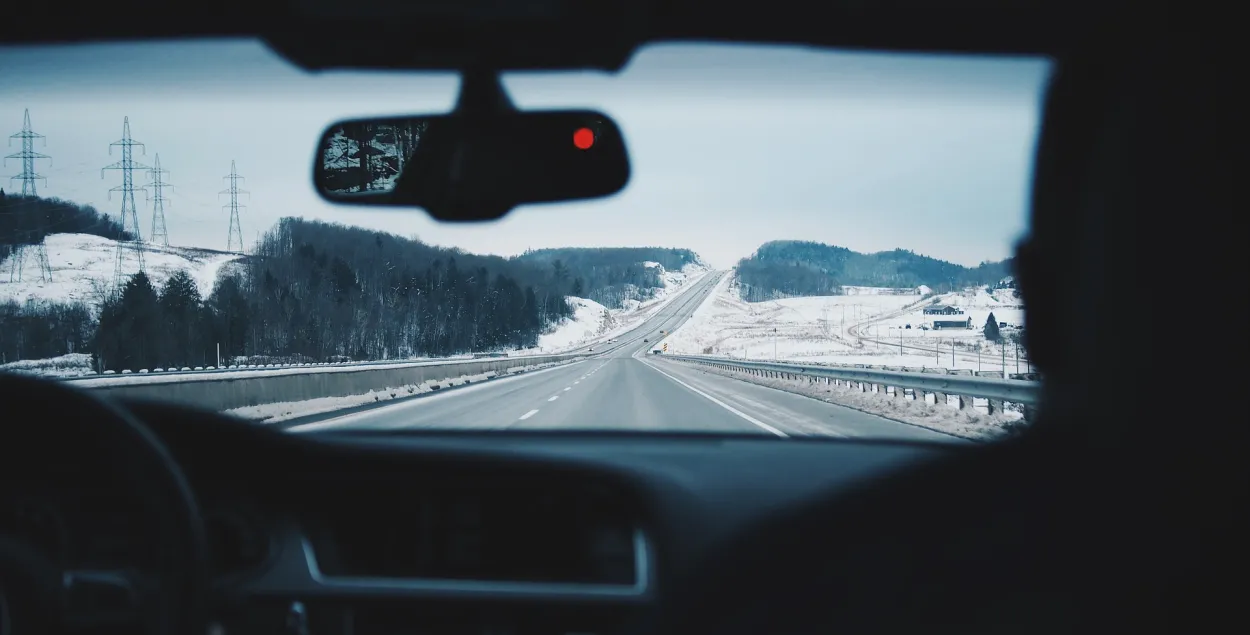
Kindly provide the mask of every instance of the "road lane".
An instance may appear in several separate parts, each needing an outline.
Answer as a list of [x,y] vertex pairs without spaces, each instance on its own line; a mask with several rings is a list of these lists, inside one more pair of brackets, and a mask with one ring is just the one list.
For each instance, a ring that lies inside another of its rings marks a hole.
[[850,408],[709,372],[693,365],[670,361],[648,359],[645,363],[651,366],[652,370],[722,403],[745,415],[765,422],[790,436],[833,436],[859,438],[960,442],[960,438],[870,414]]
[[487,381],[478,384],[412,399],[381,407],[293,426],[287,429],[298,432],[355,427],[374,429],[395,428],[508,428],[531,410],[540,408],[547,397],[576,380],[598,361],[589,359],[568,364]]
[[587,429],[636,430],[642,432],[706,432],[776,434],[777,432],[753,423],[721,407],[662,375],[628,354],[621,352],[594,362],[590,373],[567,386],[568,390],[561,389],[558,400],[543,405],[535,415],[510,427],[521,429]]
[[673,300],[645,323],[602,353],[578,362],[489,381],[485,383],[289,428],[301,432],[334,428],[485,429],[591,429],[666,432],[711,432],[776,436],[832,436],[951,441],[956,438],[814,399],[720,376],[649,354],[663,330],[671,332],[687,320],[709,295],[721,274],[711,275]]

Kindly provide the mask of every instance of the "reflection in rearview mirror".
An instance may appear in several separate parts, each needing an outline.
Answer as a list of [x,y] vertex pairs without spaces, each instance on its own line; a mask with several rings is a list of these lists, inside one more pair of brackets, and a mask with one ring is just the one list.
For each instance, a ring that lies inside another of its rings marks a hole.
[[388,192],[394,189],[395,182],[409,156],[417,145],[427,125],[426,121],[419,119],[386,121],[361,121],[347,122],[334,127],[324,140],[320,158],[323,171],[320,186],[330,193],[342,194],[369,192]]
[[589,111],[513,112],[469,118],[455,115],[348,121],[333,125],[324,134],[314,170],[314,180],[319,192],[330,201],[359,204],[422,207],[440,220],[482,220],[498,218],[517,205],[598,198],[619,192],[629,180],[629,163],[619,129],[607,116]]

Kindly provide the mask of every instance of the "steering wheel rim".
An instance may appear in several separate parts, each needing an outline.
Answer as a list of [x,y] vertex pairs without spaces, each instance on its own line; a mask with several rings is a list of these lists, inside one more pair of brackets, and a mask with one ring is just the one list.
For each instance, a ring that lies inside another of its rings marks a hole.
[[[77,600],[87,593],[133,598],[134,607],[107,607],[130,612],[156,633],[184,635],[205,632],[207,621],[207,595],[210,589],[208,549],[204,523],[197,503],[183,471],[163,443],[132,414],[120,406],[63,383],[0,372],[0,400],[7,404],[38,403],[45,422],[58,424],[51,440],[94,443],[92,450],[112,470],[118,471],[129,494],[142,502],[143,515],[158,526],[159,538],[153,546],[160,555],[154,561],[156,579],[132,579],[129,571],[64,570],[29,549],[23,555],[20,542],[9,539],[0,542],[0,588],[9,588],[10,595],[30,592],[39,595],[29,606],[42,615],[22,615],[23,606],[10,606],[10,618],[16,623],[39,623],[41,632],[74,632],[79,625],[88,627],[122,613],[100,612]],[[20,426],[0,426],[0,444],[17,450],[22,465],[41,454],[23,446],[21,439],[40,438],[29,431],[30,422],[15,422]],[[14,635],[25,635],[15,627]],[[50,608],[56,615],[45,615]]]

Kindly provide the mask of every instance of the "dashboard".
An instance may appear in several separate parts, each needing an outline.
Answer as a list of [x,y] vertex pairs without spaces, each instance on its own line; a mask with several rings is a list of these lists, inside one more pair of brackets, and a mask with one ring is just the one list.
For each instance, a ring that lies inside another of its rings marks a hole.
[[[208,526],[215,590],[214,613],[229,633],[301,633],[309,635],[390,635],[428,633],[618,633],[668,585],[676,584],[729,537],[774,513],[897,468],[958,450],[959,446],[745,436],[655,435],[632,433],[406,433],[400,432],[294,433],[166,404],[136,403],[127,405],[161,437],[186,472]],[[132,505],[106,475],[85,479],[73,472],[90,469],[90,452],[81,448],[33,479],[13,481],[0,494],[0,529],[28,538],[66,567],[115,566],[148,558],[149,528],[138,526]]]

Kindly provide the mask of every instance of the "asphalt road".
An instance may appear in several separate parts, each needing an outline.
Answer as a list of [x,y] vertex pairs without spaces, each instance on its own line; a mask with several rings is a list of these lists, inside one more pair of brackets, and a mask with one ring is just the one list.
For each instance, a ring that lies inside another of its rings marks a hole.
[[584,360],[349,414],[290,427],[297,432],[343,428],[436,429],[579,429],[739,433],[785,436],[829,436],[923,440],[959,441],[954,437],[805,397],[706,372],[693,366],[664,360],[650,354],[660,329],[671,331],[689,318],[720,277],[713,274],[677,298],[609,351]]

